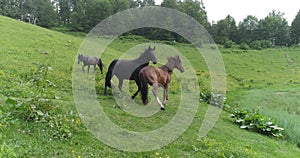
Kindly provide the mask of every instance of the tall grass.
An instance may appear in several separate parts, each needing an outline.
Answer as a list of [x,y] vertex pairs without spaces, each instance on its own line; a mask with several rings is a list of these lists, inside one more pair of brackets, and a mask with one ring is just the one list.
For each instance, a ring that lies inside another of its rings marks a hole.
[[297,144],[300,144],[300,106],[299,108],[300,102],[300,97],[299,88],[292,88],[290,89],[271,89],[251,90],[245,95],[239,98],[237,102],[244,108],[251,109],[258,109],[262,113],[272,118],[276,119],[278,124],[285,129],[284,132],[287,139]]

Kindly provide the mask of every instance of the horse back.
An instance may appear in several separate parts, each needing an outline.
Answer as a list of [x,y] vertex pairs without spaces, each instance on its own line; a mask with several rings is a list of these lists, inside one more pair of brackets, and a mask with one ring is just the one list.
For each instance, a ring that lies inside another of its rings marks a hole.
[[113,70],[115,75],[120,79],[125,79],[136,80],[141,69],[149,64],[150,63],[146,63],[142,64],[138,63],[128,60],[118,60],[115,64],[114,70]]
[[170,83],[171,77],[169,73],[159,68],[152,66],[147,66],[143,68],[140,73],[147,79],[150,85],[151,85],[156,82],[161,84],[165,86]]

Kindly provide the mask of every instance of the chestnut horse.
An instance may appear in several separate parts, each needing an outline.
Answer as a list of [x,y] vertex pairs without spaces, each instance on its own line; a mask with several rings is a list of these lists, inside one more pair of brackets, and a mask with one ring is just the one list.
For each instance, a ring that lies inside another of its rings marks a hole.
[[[184,68],[182,64],[181,60],[179,56],[175,56],[173,57],[169,57],[167,58],[168,60],[166,64],[160,67],[147,66],[142,69],[139,74],[141,94],[142,96],[143,104],[146,105],[148,104],[148,97],[147,99],[148,91],[148,84],[152,85],[153,87],[153,91],[152,89],[153,94],[156,98],[157,101],[160,106],[161,110],[165,109],[164,105],[166,105],[166,101],[168,100],[168,90],[169,84],[171,80],[171,75],[175,67],[176,68],[182,73],[183,71],[184,73]],[[163,102],[162,104],[157,95],[157,93],[158,87],[162,87],[164,89],[163,98]]]

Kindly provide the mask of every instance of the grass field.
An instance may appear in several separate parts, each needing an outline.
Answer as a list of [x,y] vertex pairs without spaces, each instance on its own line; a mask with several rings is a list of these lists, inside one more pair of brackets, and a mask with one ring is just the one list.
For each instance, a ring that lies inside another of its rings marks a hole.
[[[300,75],[299,70],[300,48],[275,48],[258,51],[253,50],[225,49],[221,48],[227,74],[228,104],[250,109],[258,109],[264,114],[277,119],[278,125],[285,127],[284,138],[273,138],[238,128],[230,117],[230,113],[223,111],[211,132],[204,138],[199,137],[199,130],[208,107],[205,102],[199,102],[199,107],[189,128],[173,142],[160,149],[144,152],[126,152],[108,146],[97,139],[88,131],[78,113],[73,99],[72,82],[72,71],[80,71],[80,65],[74,65],[79,69],[73,69],[73,65],[76,60],[77,52],[84,37],[69,35],[45,29],[0,16],[0,132],[0,157],[281,157],[300,157],[299,142],[300,137],[299,126],[299,95]],[[157,113],[151,117],[142,118],[130,115],[119,108],[112,96],[102,96],[105,74],[100,74],[98,70],[95,75],[83,74],[84,82],[89,83],[96,81],[96,97],[106,114],[116,125],[131,131],[150,131],[166,125],[176,114],[180,100],[180,94],[177,81],[175,76],[170,88],[169,101],[166,111]],[[210,81],[209,72],[203,59],[195,52],[195,48],[187,44],[176,44],[172,46],[184,54],[194,68],[198,77],[200,90],[209,88]],[[120,39],[113,42],[103,55],[103,61],[107,68],[111,60],[121,55],[135,46],[150,41],[137,37],[126,39]],[[135,101],[140,104],[139,95]],[[154,42],[158,46],[164,43]],[[148,106],[158,106],[154,103]]]

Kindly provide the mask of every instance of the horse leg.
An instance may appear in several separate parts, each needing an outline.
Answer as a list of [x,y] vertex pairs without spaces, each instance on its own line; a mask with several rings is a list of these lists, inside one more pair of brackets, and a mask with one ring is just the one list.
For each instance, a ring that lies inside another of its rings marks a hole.
[[134,99],[137,95],[140,90],[140,88],[141,86],[139,81],[135,80],[136,84],[138,87],[138,89],[131,98]]
[[94,74],[96,71],[96,63],[94,66]]
[[88,65],[88,72],[89,74],[90,66],[90,65]]
[[83,65],[82,67],[82,71],[85,72],[84,67],[87,65]]
[[168,83],[165,87],[165,90],[166,100],[170,100],[168,98]]
[[168,99],[168,86],[164,86],[166,87],[163,87],[164,91],[163,98],[163,105],[166,105],[166,103]]
[[153,83],[153,91],[152,89],[153,94],[156,98],[157,101],[160,106],[161,111],[162,110],[165,110],[164,106],[159,99],[157,95],[158,89],[158,83]]
[[124,92],[122,91],[123,79],[119,79],[119,83],[118,87],[121,92]]

